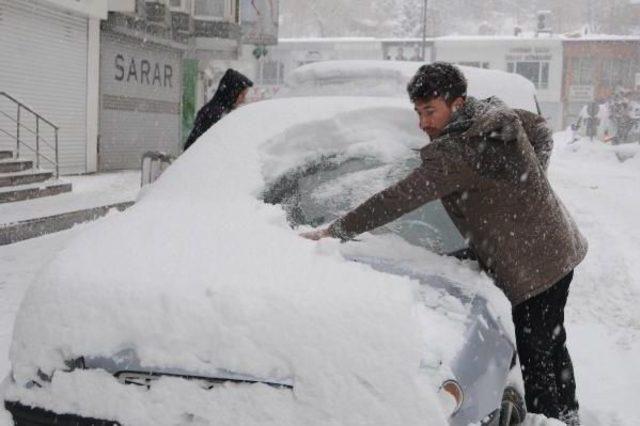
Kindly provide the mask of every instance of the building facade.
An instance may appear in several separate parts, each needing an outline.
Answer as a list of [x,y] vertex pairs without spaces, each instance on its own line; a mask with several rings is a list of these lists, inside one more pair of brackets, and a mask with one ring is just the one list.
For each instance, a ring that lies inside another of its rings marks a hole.
[[[381,39],[362,37],[337,37],[335,38],[318,38],[280,39],[277,46],[270,46],[266,55],[260,58],[256,64],[255,73],[257,85],[256,91],[263,91],[261,98],[273,96],[284,83],[290,72],[297,68],[306,64],[323,61],[338,60],[394,60],[413,61],[420,60],[422,52],[422,39]],[[429,62],[434,59],[433,40],[428,39],[425,44],[425,56]],[[250,52],[246,52],[245,56],[249,56]]]
[[[65,174],[140,168],[140,156],[147,150],[158,150],[174,154],[180,152],[185,135],[190,131],[195,113],[207,99],[206,92],[213,86],[216,72],[221,75],[229,64],[241,64],[240,0],[0,0],[0,50],[4,59],[0,71],[0,92],[5,92],[58,127],[60,173]],[[15,124],[19,107],[7,97],[0,98],[0,149],[17,151],[16,134],[22,142],[20,156],[28,159],[34,145],[39,143],[43,168],[55,168],[43,158],[56,158],[53,130],[22,110],[21,127]]]
[[564,112],[563,120],[565,125],[575,123],[582,109],[591,102],[604,103],[617,92],[640,91],[640,37],[624,36],[598,36],[594,35],[571,38],[567,38],[563,41],[565,66],[562,98],[564,105]]
[[525,37],[479,36],[475,37],[446,37],[434,39],[435,60],[451,62],[462,65],[494,69],[519,74],[530,80],[536,87],[538,101],[543,115],[555,130],[560,130],[562,126],[563,43],[561,38],[557,36]]
[[215,61],[227,62],[237,60],[240,52],[239,0],[132,0],[128,3],[119,0],[117,10],[113,4],[107,20],[102,22],[100,56],[101,73],[100,84],[100,138],[98,150],[98,171],[139,168],[141,156],[147,151],[159,151],[176,155],[182,150],[182,143],[191,129],[195,114],[207,99],[207,91],[216,77],[215,72],[223,73],[223,67],[213,67]]
[[[96,160],[98,111],[99,41],[99,22],[108,16],[106,2],[95,0],[0,0],[0,51],[2,55],[2,65],[0,69],[0,92],[6,93],[58,127],[59,159],[60,172],[66,174],[96,171]],[[53,128],[23,109],[18,113],[17,105],[3,96],[0,101],[0,145],[0,149],[18,151],[21,158],[35,160],[34,148],[39,144],[41,156],[41,167],[55,170],[55,137]],[[18,117],[21,124],[20,129],[15,125]],[[16,140],[17,135],[21,142],[19,149]]]
[[382,44],[380,40],[373,38],[307,38],[305,39],[280,39],[278,45],[271,48],[266,56],[261,60],[257,75],[257,84],[268,85],[282,85],[288,74],[293,70],[303,65],[316,62],[332,60],[382,60]]

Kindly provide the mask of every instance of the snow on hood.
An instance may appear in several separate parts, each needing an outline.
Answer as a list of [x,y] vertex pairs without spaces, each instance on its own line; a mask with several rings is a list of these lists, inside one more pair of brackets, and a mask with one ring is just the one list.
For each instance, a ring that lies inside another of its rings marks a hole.
[[[265,378],[294,380],[294,398],[286,400],[302,413],[278,424],[425,424],[438,424],[444,420],[434,393],[437,385],[423,365],[434,353],[451,355],[461,342],[461,324],[424,306],[416,281],[373,271],[368,266],[345,261],[340,251],[346,246],[330,239],[318,243],[303,239],[287,223],[283,209],[258,200],[266,181],[295,164],[313,148],[318,156],[335,150],[368,150],[381,156],[400,155],[420,139],[415,122],[407,128],[413,113],[405,101],[373,98],[315,99],[298,98],[257,103],[239,109],[215,125],[125,212],[105,218],[81,233],[39,276],[26,295],[16,319],[11,355],[14,376],[19,384],[34,378],[38,369],[48,374],[63,367],[63,361],[82,356],[111,356],[124,349],[135,349],[144,367],[173,366],[204,375],[214,375],[218,368]],[[489,280],[458,262],[409,246],[415,262],[478,289],[492,288]],[[255,424],[273,398],[259,393],[243,400],[256,413]],[[67,401],[86,415],[104,415],[105,405]],[[240,404],[212,404],[229,418],[248,408]],[[112,376],[92,375],[93,385],[111,388]],[[62,401],[50,395],[34,401],[53,408]],[[176,421],[172,403],[161,411],[169,424]],[[132,404],[131,390],[126,387],[120,401]],[[77,380],[74,388],[79,396],[84,385]],[[113,404],[111,415],[126,415]],[[69,386],[60,376],[56,386]]]
[[[299,67],[289,75],[284,89],[279,93],[279,97],[296,96],[334,96],[338,95],[361,96],[382,96],[407,98],[406,86],[423,62],[398,61],[352,60],[344,61],[326,61],[309,64]],[[496,96],[512,108],[519,108],[538,113],[535,98],[535,87],[529,80],[517,74],[465,66],[459,66],[468,81],[468,95],[481,99]]]

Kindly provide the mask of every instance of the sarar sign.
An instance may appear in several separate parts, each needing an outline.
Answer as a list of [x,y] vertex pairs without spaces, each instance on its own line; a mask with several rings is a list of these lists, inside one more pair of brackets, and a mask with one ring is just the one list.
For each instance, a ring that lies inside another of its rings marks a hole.
[[114,76],[115,80],[119,82],[136,83],[149,86],[173,88],[174,83],[173,81],[174,71],[172,65],[138,58],[121,53],[117,53],[114,59],[115,72]]

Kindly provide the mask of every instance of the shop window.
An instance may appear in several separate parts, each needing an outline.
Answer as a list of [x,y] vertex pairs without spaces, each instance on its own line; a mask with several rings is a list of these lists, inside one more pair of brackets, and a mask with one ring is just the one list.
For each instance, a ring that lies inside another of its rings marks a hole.
[[189,7],[190,5],[189,0],[170,0],[169,3],[170,10],[173,12],[188,13],[189,13]]
[[194,10],[193,14],[196,19],[209,20],[219,20],[225,18],[225,0],[194,0],[193,6]]
[[574,77],[573,82],[577,85],[592,85],[594,82],[594,61],[590,58],[574,58],[572,61],[572,66]]
[[635,69],[636,65],[635,61],[620,59],[615,59],[603,62],[603,80],[605,84],[611,87],[622,86],[629,87],[634,84]]
[[459,64],[457,65],[472,67],[487,69],[489,69],[490,65],[489,62],[469,61],[464,61],[456,63]]
[[278,85],[283,84],[284,70],[284,64],[278,61],[265,61],[261,63],[261,79],[260,83],[263,85]]
[[532,81],[537,89],[547,89],[549,86],[549,62],[541,61],[522,61],[518,62],[507,62],[507,71],[511,73],[516,73]]

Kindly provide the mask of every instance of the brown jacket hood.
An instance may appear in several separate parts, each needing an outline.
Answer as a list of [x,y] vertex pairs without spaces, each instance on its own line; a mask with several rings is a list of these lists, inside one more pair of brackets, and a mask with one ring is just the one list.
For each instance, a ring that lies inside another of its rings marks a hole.
[[552,146],[551,132],[542,118],[530,112],[510,109],[496,97],[481,101],[469,97],[463,107],[457,111],[442,135],[421,149],[422,164],[401,181],[377,194],[331,225],[330,230],[334,236],[349,238],[387,223],[432,200],[440,198],[446,210],[460,232],[469,242],[484,269],[492,275],[514,306],[544,291],[570,272],[586,256],[587,244],[570,215],[552,189],[546,177],[546,170]]

